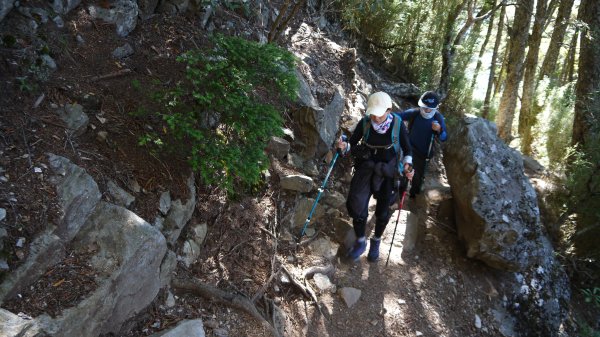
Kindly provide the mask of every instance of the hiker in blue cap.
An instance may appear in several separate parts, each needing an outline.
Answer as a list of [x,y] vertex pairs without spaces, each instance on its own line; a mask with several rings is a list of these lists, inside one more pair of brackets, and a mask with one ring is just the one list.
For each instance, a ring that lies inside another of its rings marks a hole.
[[401,175],[405,175],[408,179],[412,179],[412,154],[406,126],[398,116],[392,114],[392,101],[390,96],[383,92],[378,92],[369,96],[367,105],[366,116],[357,124],[353,133],[347,143],[340,138],[337,145],[344,153],[350,152],[354,160],[355,171],[351,182],[346,204],[349,214],[353,219],[353,225],[357,240],[347,255],[350,258],[357,261],[366,250],[366,227],[369,200],[373,195],[377,200],[375,213],[376,221],[374,234],[370,240],[370,247],[367,258],[370,262],[378,261],[380,241],[391,215],[390,206],[394,199],[400,184],[396,184]]
[[421,190],[428,161],[433,157],[432,145],[435,135],[441,142],[446,141],[447,137],[447,131],[444,118],[439,111],[440,100],[438,95],[431,91],[426,91],[420,98],[418,104],[420,108],[414,108],[405,111],[399,114],[403,121],[408,121],[408,126],[410,142],[413,152],[413,163],[415,172],[413,182],[410,191],[410,197],[414,198]]

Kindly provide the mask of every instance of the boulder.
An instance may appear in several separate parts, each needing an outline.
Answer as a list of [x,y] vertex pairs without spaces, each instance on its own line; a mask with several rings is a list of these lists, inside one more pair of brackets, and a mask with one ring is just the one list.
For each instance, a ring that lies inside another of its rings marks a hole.
[[456,225],[459,237],[467,245],[467,256],[481,260],[494,268],[520,272],[506,274],[504,283],[512,301],[510,305],[520,322],[525,322],[520,328],[538,336],[560,336],[560,328],[568,315],[564,303],[569,303],[570,293],[568,279],[562,265],[556,260],[553,248],[541,224],[535,191],[525,175],[521,155],[506,145],[496,136],[497,130],[494,124],[484,119],[468,116],[458,121],[450,130],[449,138],[444,147],[444,162],[454,201]]
[[342,89],[338,87],[329,105],[324,109],[314,106],[303,106],[294,112],[294,116],[300,131],[301,137],[304,143],[305,147],[302,152],[303,158],[322,157],[327,153],[334,143],[340,123],[340,118],[344,110],[345,106]]
[[452,128],[444,148],[444,161],[454,201],[456,222],[459,238],[467,245],[467,256],[481,260],[494,268],[513,271],[522,270],[537,262],[537,248],[542,234],[536,195],[524,172],[521,156],[502,142],[496,135],[496,126],[487,120],[474,117],[465,117]]

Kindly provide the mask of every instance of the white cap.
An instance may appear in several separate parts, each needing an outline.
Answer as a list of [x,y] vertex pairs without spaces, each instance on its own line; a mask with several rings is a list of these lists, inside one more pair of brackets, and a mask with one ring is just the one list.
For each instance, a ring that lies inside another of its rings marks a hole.
[[387,93],[383,92],[377,92],[369,96],[367,106],[366,115],[372,115],[378,117],[383,116],[388,109],[392,108],[392,102],[391,97]]

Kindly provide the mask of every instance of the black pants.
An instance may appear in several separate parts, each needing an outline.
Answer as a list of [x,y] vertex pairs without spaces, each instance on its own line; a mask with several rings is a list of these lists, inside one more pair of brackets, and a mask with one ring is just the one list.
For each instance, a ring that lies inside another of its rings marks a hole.
[[357,238],[365,236],[366,227],[366,223],[368,216],[368,206],[371,196],[374,194],[377,200],[375,214],[376,219],[375,236],[380,237],[382,236],[390,217],[390,203],[394,186],[394,178],[384,177],[378,190],[374,192],[374,187],[372,183],[374,173],[367,163],[363,163],[356,171],[352,179],[346,205],[349,213],[353,220],[353,226]]
[[424,179],[425,172],[426,156],[422,155],[416,151],[413,151],[413,164],[414,174],[410,191],[410,196],[412,197],[420,193],[421,189]]

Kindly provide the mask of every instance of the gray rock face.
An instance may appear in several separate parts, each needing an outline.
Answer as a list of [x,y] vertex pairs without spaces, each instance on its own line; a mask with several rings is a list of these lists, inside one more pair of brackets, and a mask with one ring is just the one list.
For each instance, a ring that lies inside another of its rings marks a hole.
[[290,148],[290,144],[287,140],[277,137],[271,137],[267,146],[266,151],[273,156],[278,159],[282,159],[288,155]]
[[27,322],[19,320],[8,313],[0,312],[0,327],[0,335],[16,335],[29,336],[40,335],[63,336],[94,336],[118,332],[125,321],[141,311],[153,301],[161,287],[166,284],[175,265],[174,253],[167,256],[166,238],[158,230],[136,215],[123,207],[99,201],[100,197],[97,184],[83,169],[73,164],[68,159],[49,154],[49,165],[53,172],[51,182],[55,185],[64,215],[56,228],[52,226],[33,241],[27,259],[19,268],[8,275],[0,286],[0,301],[32,283],[50,267],[64,257],[67,244],[74,251],[94,252],[88,263],[94,268],[98,287],[74,307],[64,310],[56,319],[43,314]]
[[33,320],[24,319],[4,309],[0,308],[0,336],[12,336],[31,337],[41,333],[40,328],[37,322]]
[[67,158],[49,154],[49,164],[54,174],[49,179],[56,187],[59,200],[63,211],[63,215],[55,229],[52,225],[48,230],[35,238],[29,248],[30,252],[28,258],[19,268],[8,275],[0,286],[0,301],[15,294],[42,275],[48,267],[58,262],[64,255],[65,247],[79,232],[84,226],[86,220],[94,210],[100,199],[100,194],[97,184],[85,170],[73,164]]
[[88,9],[91,16],[96,19],[101,19],[108,23],[112,23],[116,25],[116,31],[119,36],[124,37],[134,30],[137,24],[137,19],[139,11],[137,2],[128,0],[118,0],[112,4],[112,8],[108,9],[92,5]]
[[66,14],[78,6],[81,2],[81,0],[54,0],[52,5],[53,9],[56,13],[62,14]]
[[107,183],[108,191],[113,198],[116,204],[123,206],[127,208],[135,201],[135,197],[130,194],[123,189],[118,186],[114,181],[111,180]]
[[4,18],[13,7],[15,0],[0,0],[0,20],[1,22]]
[[309,177],[304,175],[290,175],[281,177],[280,183],[282,189],[291,190],[301,192],[310,192],[314,188],[314,184],[313,180]]
[[307,105],[295,111],[294,115],[300,129],[301,137],[304,143],[305,147],[301,154],[306,158],[321,157],[326,154],[329,149],[333,145],[340,122],[340,118],[344,110],[345,104],[342,91],[339,87],[335,93],[333,98],[329,105],[324,109],[314,106]]
[[126,43],[122,46],[118,47],[113,51],[112,56],[116,59],[122,59],[130,56],[134,54],[134,50],[132,46],[128,43]]
[[205,333],[203,323],[199,318],[194,320],[185,320],[178,323],[176,327],[151,335],[150,337],[179,337],[183,336],[190,337],[204,337]]
[[568,279],[560,263],[555,259],[553,248],[541,225],[535,192],[525,175],[521,156],[515,151],[507,147],[496,135],[496,127],[490,122],[476,117],[464,117],[450,131],[449,138],[444,147],[444,162],[454,201],[457,227],[459,236],[467,245],[469,257],[476,258],[495,268],[521,272],[507,276],[505,284],[513,302],[509,305],[524,324],[519,330],[536,332],[532,335],[549,336],[559,336],[559,329],[567,314],[563,304],[568,302],[570,295]]
[[139,312],[152,302],[160,289],[160,267],[167,250],[165,238],[158,230],[136,215],[123,207],[101,202],[89,219],[84,229],[76,238],[73,246],[78,249],[94,246],[98,247],[96,255],[90,259],[91,265],[105,278],[98,281],[99,286],[90,296],[73,308],[65,310],[55,321],[58,327],[55,335],[68,336],[96,336],[101,334],[118,332],[122,324],[135,313]]
[[157,9],[158,12],[167,14],[171,15],[175,15],[179,13],[185,13],[190,6],[190,0],[168,0],[160,3]]
[[65,104],[63,109],[58,110],[58,113],[62,120],[66,123],[68,128],[72,130],[75,135],[80,135],[84,133],[89,123],[89,118],[83,110],[82,106],[78,104]]
[[192,174],[187,182],[188,188],[190,193],[190,197],[184,204],[180,199],[173,201],[164,223],[167,240],[170,244],[174,244],[180,236],[181,232],[192,216],[196,203],[196,193],[194,180],[194,176]]
[[406,98],[414,97],[418,97],[421,95],[421,91],[418,87],[411,83],[394,83],[392,84],[383,82],[381,85],[382,90],[392,95],[397,95],[395,96]]
[[51,181],[56,187],[61,202],[61,206],[65,211],[57,230],[58,235],[69,240],[74,237],[83,225],[86,219],[96,206],[100,199],[101,195],[98,186],[91,176],[82,168],[73,164],[66,158],[50,154],[49,157],[49,164],[55,175],[51,177]]
[[157,7],[159,1],[157,0],[138,0],[137,2],[139,9],[139,16],[142,20],[146,20],[147,19],[154,14],[155,11]]
[[496,130],[493,124],[483,119],[467,117],[459,122],[450,132],[449,138],[444,147],[444,161],[456,208],[456,220],[459,237],[466,243],[469,257],[476,258],[495,268],[515,271],[524,269],[538,261],[538,249],[542,232],[539,219],[539,212],[535,192],[523,172],[523,165],[520,155],[505,145],[496,135]]

